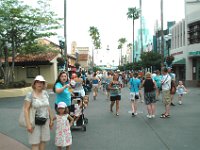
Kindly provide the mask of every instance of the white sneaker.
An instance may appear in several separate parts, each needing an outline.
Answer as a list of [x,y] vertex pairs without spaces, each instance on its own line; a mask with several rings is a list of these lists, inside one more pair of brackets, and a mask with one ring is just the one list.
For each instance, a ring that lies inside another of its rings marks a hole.
[[182,101],[179,101],[179,105],[183,104],[182,103]]
[[147,117],[147,118],[151,119],[152,117],[152,116],[148,114]]
[[138,115],[137,111],[136,113],[135,111],[134,115]]
[[151,115],[152,118],[155,118],[155,115]]
[[76,122],[74,122],[74,126],[77,126]]

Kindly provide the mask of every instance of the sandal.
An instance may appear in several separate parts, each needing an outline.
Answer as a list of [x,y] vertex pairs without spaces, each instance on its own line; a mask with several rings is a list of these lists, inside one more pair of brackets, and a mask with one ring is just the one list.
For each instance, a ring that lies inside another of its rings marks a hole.
[[170,115],[162,114],[161,114],[160,118],[170,118]]
[[169,114],[164,116],[168,117],[166,118],[170,118],[170,115]]

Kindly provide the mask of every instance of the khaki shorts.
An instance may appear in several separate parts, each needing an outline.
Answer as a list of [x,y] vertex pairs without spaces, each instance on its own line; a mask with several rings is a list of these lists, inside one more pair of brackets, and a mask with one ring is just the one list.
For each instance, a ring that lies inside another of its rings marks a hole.
[[167,105],[171,104],[171,99],[170,90],[166,90],[168,91],[162,91],[163,97],[163,102],[166,106]]
[[46,125],[41,126],[37,125],[35,125],[35,127],[33,131],[33,133],[28,133],[29,141],[29,142],[32,146],[34,144],[38,144],[42,141],[43,142],[49,141],[50,139],[50,133],[49,122],[50,120],[48,119],[45,124]]
[[93,84],[93,90],[96,92],[98,92],[98,88],[99,84]]

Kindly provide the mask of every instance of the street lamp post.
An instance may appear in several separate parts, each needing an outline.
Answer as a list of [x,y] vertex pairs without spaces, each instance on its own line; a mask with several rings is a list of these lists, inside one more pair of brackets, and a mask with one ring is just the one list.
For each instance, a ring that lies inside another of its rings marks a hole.
[[161,0],[160,4],[161,8],[161,67],[165,66],[164,65],[164,38],[163,25],[163,0]]
[[66,0],[64,0],[64,38],[65,42],[64,47],[64,53],[65,65],[65,69],[68,75],[68,64],[67,49],[67,22],[66,24],[67,18],[67,4]]
[[167,56],[170,56],[170,52],[171,42],[171,34],[169,34],[164,37],[166,42]]

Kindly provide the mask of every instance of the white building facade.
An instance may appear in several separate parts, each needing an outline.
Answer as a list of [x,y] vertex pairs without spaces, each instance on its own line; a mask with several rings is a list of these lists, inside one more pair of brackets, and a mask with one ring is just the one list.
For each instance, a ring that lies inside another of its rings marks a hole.
[[200,79],[200,14],[200,0],[185,0],[185,19],[174,25],[171,30],[172,37],[171,42],[171,47],[170,54],[174,56],[175,60],[173,65],[175,72],[177,75],[177,80],[185,80],[186,85],[189,86],[195,86],[199,85]]

